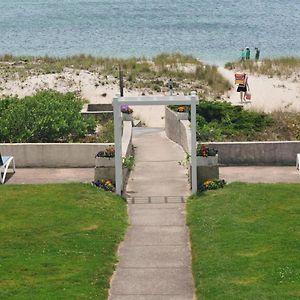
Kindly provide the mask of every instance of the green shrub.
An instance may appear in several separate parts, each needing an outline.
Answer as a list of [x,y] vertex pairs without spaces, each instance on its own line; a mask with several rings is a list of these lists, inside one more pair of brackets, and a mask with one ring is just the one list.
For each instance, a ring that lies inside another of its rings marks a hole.
[[272,118],[264,113],[245,111],[241,106],[235,106],[228,102],[212,101],[201,101],[197,107],[197,139],[200,141],[213,141],[236,140],[248,140],[253,138],[256,133],[262,131],[272,124]]
[[22,99],[12,98],[7,98],[0,101],[0,115],[1,119],[0,128],[0,141],[13,143],[22,142],[57,142],[76,141],[87,133],[93,131],[95,127],[95,121],[92,119],[84,119],[80,112],[84,102],[73,93],[62,94],[54,91],[41,91],[32,96],[28,96]]
[[101,129],[98,136],[100,136],[97,138],[97,142],[102,143],[110,143],[114,142],[114,124],[112,120],[109,120]]

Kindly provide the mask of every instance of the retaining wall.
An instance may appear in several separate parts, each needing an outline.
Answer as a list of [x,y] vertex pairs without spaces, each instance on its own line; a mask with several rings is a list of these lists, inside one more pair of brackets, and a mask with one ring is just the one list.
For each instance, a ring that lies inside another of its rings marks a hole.
[[111,144],[91,143],[22,143],[18,144],[0,144],[0,150],[3,155],[10,155],[15,157],[16,167],[22,168],[26,167],[39,168],[47,167],[48,168],[88,167],[94,167],[95,163],[95,156],[97,152],[102,151]]
[[191,153],[191,135],[190,122],[187,120],[180,120],[177,115],[178,114],[167,107],[165,109],[165,130],[167,137],[182,146],[185,152],[190,153]]
[[233,142],[229,143],[227,142],[209,143],[207,144],[219,151],[219,163],[225,165],[296,165],[296,157],[297,153],[300,153],[300,141],[266,141],[264,142]]
[[[296,165],[296,157],[297,153],[300,153],[300,141],[264,141],[262,142],[223,142],[205,143],[219,151],[219,164],[224,165]],[[169,138],[182,146],[187,153],[191,154],[191,137],[190,122],[186,120],[178,120],[176,113],[167,108],[166,107],[165,122],[166,133]]]
[[[0,144],[0,153],[3,155],[7,155],[14,156],[16,164],[16,167],[23,168],[27,167],[34,168],[69,168],[79,167],[83,168],[95,166],[95,156],[97,152],[105,150],[109,146],[115,144],[111,143],[20,143],[10,144],[4,143],[6,144]],[[124,122],[123,128],[122,147],[122,156],[129,155],[132,153],[132,127],[131,122]]]

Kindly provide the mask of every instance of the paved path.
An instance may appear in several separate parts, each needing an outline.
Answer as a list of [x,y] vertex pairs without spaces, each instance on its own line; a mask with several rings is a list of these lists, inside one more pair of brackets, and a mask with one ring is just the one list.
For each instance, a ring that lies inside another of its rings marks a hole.
[[185,155],[181,147],[166,138],[163,131],[158,129],[135,129],[133,142],[136,148],[136,166],[130,176],[127,188],[129,207],[130,227],[119,252],[120,260],[113,278],[110,293],[110,300],[191,300],[194,296],[194,286],[191,268],[191,261],[188,230],[185,224],[185,204],[181,202],[190,194],[185,168],[177,163],[183,160]]
[[[89,183],[89,182],[93,181],[94,175],[94,168],[21,168],[17,168],[15,174],[9,173],[6,179],[6,184],[33,184],[56,183],[81,182]],[[224,178],[228,182],[234,182],[236,181],[252,183],[257,183],[261,182],[266,183],[300,183],[300,174],[295,166],[237,166],[233,167],[219,167],[220,174],[220,178]],[[161,197],[151,197],[151,201],[161,201]],[[168,197],[167,201],[178,201],[177,197],[172,198]],[[139,199],[136,197],[136,201],[144,201],[145,199]],[[131,193],[132,197],[135,193]]]
[[81,182],[88,183],[94,181],[94,168],[16,168],[16,174],[8,173],[6,180],[6,184],[37,184],[60,183]]
[[231,167],[220,167],[219,170],[220,174],[220,178],[225,179],[228,183],[237,181],[241,182],[254,183],[300,183],[300,173],[295,166],[233,166]]

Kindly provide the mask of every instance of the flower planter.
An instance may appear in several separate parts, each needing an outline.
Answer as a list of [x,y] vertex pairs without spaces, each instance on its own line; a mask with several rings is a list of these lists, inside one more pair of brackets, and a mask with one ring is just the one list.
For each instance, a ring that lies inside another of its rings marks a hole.
[[132,114],[122,113],[122,120],[125,121],[133,121],[133,117]]
[[114,182],[115,184],[115,166],[108,166],[106,167],[95,167],[94,177],[94,181],[100,180],[101,181],[103,179],[107,180],[111,180],[113,184]]
[[205,157],[201,156],[197,156],[197,185],[198,187],[206,181],[206,180],[211,179],[219,179],[219,172],[218,159],[218,155],[214,156],[209,156]]
[[201,156],[197,156],[197,166],[214,166],[218,165],[218,155],[214,156],[209,156],[205,157]]
[[110,167],[115,166],[115,158],[113,157],[96,157],[95,160],[95,167]]
[[[103,179],[107,180],[111,180],[114,185],[115,183],[115,157],[110,158],[106,157],[96,157],[95,160],[94,179],[95,183],[98,179],[100,181]],[[123,168],[123,177],[124,183],[126,182],[130,172],[127,168]]]
[[95,160],[95,164],[94,181],[105,179],[106,180],[108,179],[115,183],[115,158],[113,157],[96,157]]
[[177,120],[188,120],[189,115],[188,112],[177,112],[176,115]]

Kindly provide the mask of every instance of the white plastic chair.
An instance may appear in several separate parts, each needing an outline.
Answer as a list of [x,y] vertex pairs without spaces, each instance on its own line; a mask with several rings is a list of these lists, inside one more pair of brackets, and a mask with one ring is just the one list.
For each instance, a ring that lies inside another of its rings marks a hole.
[[13,171],[15,174],[15,164],[14,157],[12,156],[1,156],[1,153],[0,156],[0,180],[1,184],[3,184],[5,183],[5,179],[9,168],[9,166],[12,162],[13,166]]

